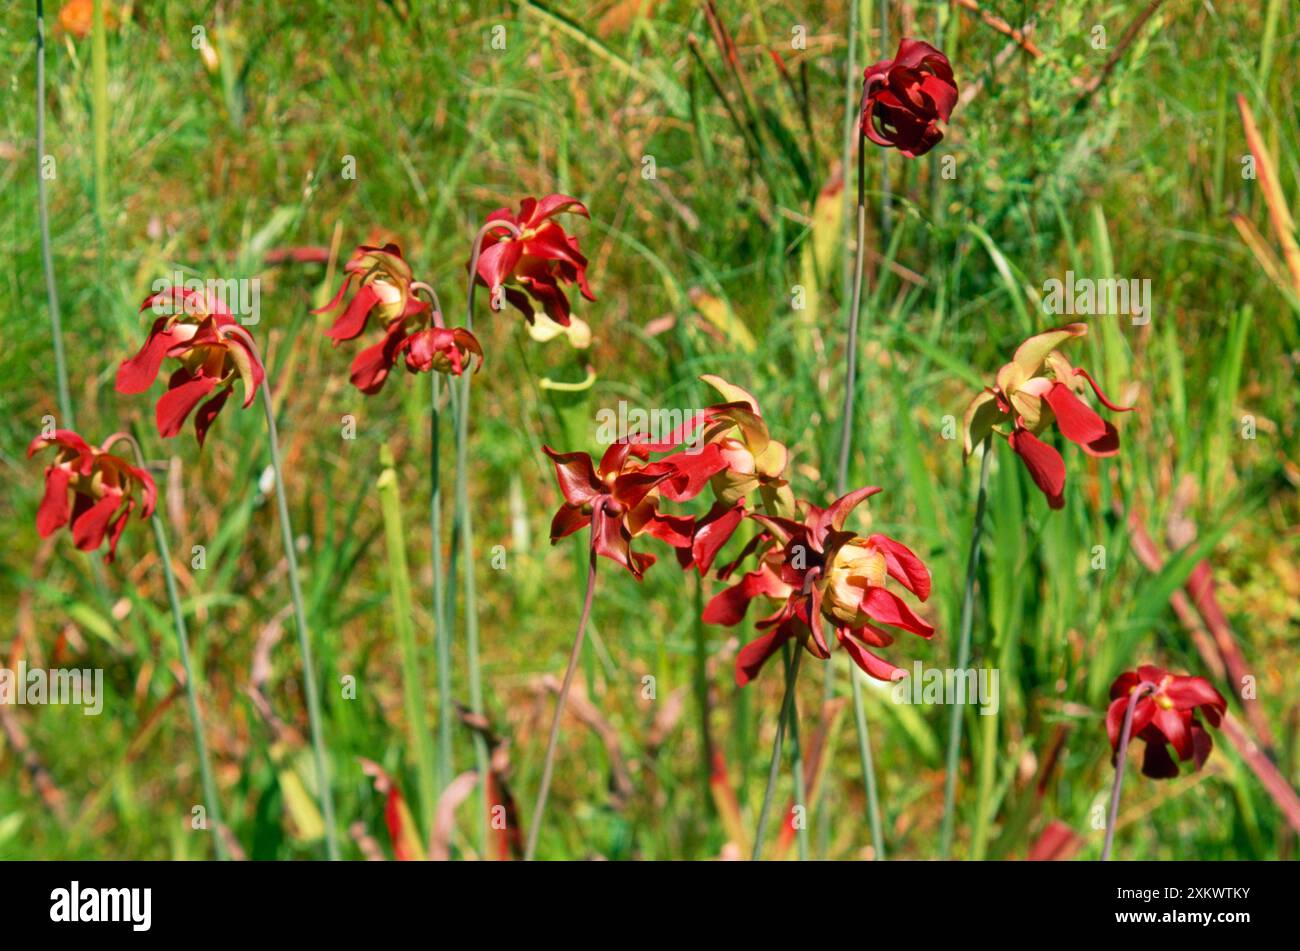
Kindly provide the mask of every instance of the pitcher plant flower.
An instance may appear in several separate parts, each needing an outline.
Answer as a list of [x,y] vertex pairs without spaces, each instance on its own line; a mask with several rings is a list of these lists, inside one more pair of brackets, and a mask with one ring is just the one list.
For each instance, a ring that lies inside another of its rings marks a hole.
[[586,206],[575,198],[560,194],[551,194],[539,199],[529,197],[522,199],[517,215],[504,206],[492,212],[486,218],[480,253],[477,258],[474,279],[491,291],[495,302],[498,292],[531,323],[535,313],[534,302],[556,324],[566,328],[571,322],[570,302],[562,287],[574,284],[588,301],[597,300],[587,281],[587,259],[580,251],[577,236],[569,235],[553,216],[567,212],[590,217]]
[[1107,734],[1115,756],[1120,755],[1121,731],[1127,708],[1135,692],[1139,694],[1132,713],[1131,732],[1146,743],[1142,771],[1148,777],[1160,779],[1177,777],[1180,769],[1169,751],[1171,746],[1179,761],[1193,761],[1195,771],[1203,766],[1213,747],[1212,737],[1199,720],[1202,713],[1211,726],[1218,727],[1227,707],[1225,699],[1205,678],[1173,674],[1153,665],[1142,665],[1134,671],[1125,671],[1112,683],[1109,693],[1111,700],[1106,719]]
[[1120,449],[1117,429],[1080,399],[1090,388],[1102,405],[1114,412],[1129,412],[1133,407],[1116,405],[1103,393],[1093,376],[1083,369],[1074,367],[1057,349],[1072,338],[1085,336],[1088,328],[1084,323],[1074,323],[1027,338],[1017,349],[1012,360],[999,370],[994,387],[987,387],[972,399],[964,414],[964,453],[968,458],[976,445],[993,432],[1006,439],[1014,452],[1021,458],[1036,486],[1044,493],[1051,508],[1058,509],[1064,505],[1065,465],[1060,453],[1038,436],[1053,423],[1065,438],[1079,445],[1089,456],[1104,457],[1116,455]]
[[[882,490],[877,487],[864,487],[841,497],[825,509],[803,501],[803,520],[751,514],[766,529],[741,555],[758,554],[758,567],[710,600],[704,611],[704,621],[732,627],[743,619],[752,601],[761,598],[773,611],[760,619],[755,626],[767,632],[743,647],[736,659],[735,682],[742,687],[755,678],[769,658],[791,640],[818,659],[829,659],[833,645],[824,632],[827,625],[833,629],[836,643],[844,648],[856,665],[873,678],[889,681],[899,669],[870,650],[889,646],[895,637],[887,628],[901,629],[928,639],[934,634],[934,628],[886,585],[890,578],[921,601],[928,600],[931,588],[930,573],[919,557],[898,541],[879,533],[861,537],[843,528],[848,515],[864,500]],[[727,577],[738,565],[735,561],[720,572]]]
[[908,157],[918,157],[930,151],[943,137],[938,122],[947,122],[958,99],[958,89],[949,60],[942,52],[925,42],[903,37],[893,59],[877,62],[865,70],[859,121],[861,134],[877,145],[895,148]]
[[157,494],[155,482],[147,471],[104,449],[90,445],[78,434],[70,430],[56,430],[51,434],[36,437],[28,446],[28,458],[49,446],[57,449],[54,461],[44,470],[45,490],[36,515],[36,528],[42,539],[66,525],[70,525],[75,546],[82,551],[97,550],[107,539],[108,547],[103,560],[109,564],[115,559],[116,547],[131,514],[138,506],[140,520],[148,519],[154,512]]
[[169,377],[167,392],[157,401],[155,414],[158,431],[165,439],[178,435],[190,413],[198,406],[194,421],[196,437],[201,447],[210,426],[232,392],[236,379],[243,383],[243,408],[251,405],[266,373],[258,355],[239,335],[228,332],[238,324],[220,300],[200,289],[176,287],[147,297],[139,309],[160,312],[138,354],[120,363],[116,377],[116,391],[126,394],[144,393],[155,382],[165,357],[177,360],[181,366]]

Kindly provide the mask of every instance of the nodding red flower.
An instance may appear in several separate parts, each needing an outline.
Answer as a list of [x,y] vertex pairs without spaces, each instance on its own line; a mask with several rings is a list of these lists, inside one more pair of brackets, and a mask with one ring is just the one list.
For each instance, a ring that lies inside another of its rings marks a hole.
[[596,300],[586,278],[587,258],[580,253],[578,240],[552,219],[557,213],[570,212],[590,217],[587,208],[577,199],[562,194],[552,194],[539,199],[530,197],[522,199],[519,214],[512,214],[508,208],[499,208],[487,216],[486,223],[508,221],[519,230],[517,237],[504,227],[490,229],[484,236],[477,267],[477,280],[494,294],[501,288],[507,301],[532,322],[535,301],[552,321],[567,327],[570,322],[570,303],[561,286],[575,283],[586,300]]
[[51,436],[38,436],[29,444],[28,457],[47,447],[58,447],[55,461],[45,469],[45,492],[37,512],[36,525],[39,536],[46,537],[70,522],[75,546],[84,551],[96,550],[108,538],[108,549],[104,557],[106,564],[114,561],[116,548],[129,516],[140,502],[140,519],[151,517],[156,503],[156,486],[150,474],[102,448],[93,447],[72,430],[56,430]]
[[590,524],[593,551],[622,565],[638,580],[656,559],[654,555],[631,551],[631,541],[638,536],[646,533],[679,548],[690,546],[693,524],[689,517],[665,514],[658,511],[662,487],[686,478],[671,461],[647,462],[649,452],[644,444],[624,441],[610,445],[596,467],[586,452],[559,453],[548,447],[542,447],[554,463],[558,482],[565,501],[554,517],[550,531],[552,544]]
[[[351,365],[350,378],[354,385],[369,396],[381,390],[394,364],[403,356],[407,370],[413,373],[434,371],[459,376],[474,355],[482,366],[483,350],[473,334],[462,328],[446,328],[439,312],[417,295],[418,285],[398,246],[390,243],[381,248],[360,245],[345,266],[347,277],[333,300],[312,313],[339,312],[326,334],[336,345],[362,335],[372,317],[385,328],[381,341],[358,352]],[[345,306],[342,301],[355,280],[357,288]]]
[[1146,693],[1136,701],[1130,734],[1146,741],[1142,772],[1151,778],[1171,778],[1179,775],[1178,765],[1170,755],[1168,746],[1172,746],[1180,761],[1194,761],[1194,770],[1200,770],[1214,746],[1210,734],[1201,724],[1198,714],[1202,712],[1212,726],[1218,727],[1227,708],[1226,700],[1205,678],[1172,674],[1154,665],[1142,665],[1135,671],[1123,672],[1110,686],[1111,703],[1107,713],[1106,726],[1112,749],[1117,752],[1123,722],[1132,693],[1140,689]]
[[947,122],[959,95],[949,59],[941,52],[926,42],[903,38],[894,58],[877,63],[865,69],[860,118],[861,133],[877,145],[896,148],[909,157],[918,157],[930,151],[944,136],[936,124],[940,121]]
[[816,658],[828,659],[833,645],[825,636],[825,625],[833,626],[837,641],[864,672],[877,679],[890,680],[899,669],[868,649],[890,646],[895,636],[884,627],[902,629],[929,639],[935,628],[914,613],[907,603],[885,586],[890,577],[923,602],[928,598],[931,586],[929,570],[914,553],[897,541],[880,533],[861,538],[843,528],[848,514],[861,502],[881,489],[869,486],[843,496],[826,509],[804,502],[802,520],[751,514],[765,529],[720,576],[727,578],[748,555],[758,552],[758,569],[746,573],[739,582],[711,598],[702,617],[706,622],[732,626],[742,621],[752,600],[761,597],[776,609],[755,625],[766,633],[745,646],[737,655],[735,675],[739,687],[754,679],[768,659],[792,638]]
[[1118,431],[1079,398],[1090,389],[1107,409],[1125,413],[1133,408],[1114,404],[1100,389],[1094,378],[1085,369],[1073,367],[1056,349],[1071,338],[1087,335],[1087,325],[1074,323],[1030,337],[1019,346],[1013,358],[997,374],[996,385],[979,393],[966,408],[964,424],[966,456],[992,431],[1007,439],[1054,510],[1064,506],[1065,464],[1058,451],[1037,436],[1054,421],[1061,434],[1092,456],[1105,457],[1119,453]]
[[252,404],[258,387],[265,381],[265,371],[255,352],[238,336],[227,332],[238,324],[216,296],[197,289],[176,287],[146,298],[140,309],[163,313],[154,322],[141,351],[118,366],[116,390],[127,395],[145,392],[155,382],[164,358],[175,358],[181,365],[168,379],[168,389],[156,404],[156,422],[160,435],[167,439],[177,435],[194,407],[207,398],[195,415],[195,431],[200,447],[212,422],[229,397],[236,379],[243,381],[244,408]]

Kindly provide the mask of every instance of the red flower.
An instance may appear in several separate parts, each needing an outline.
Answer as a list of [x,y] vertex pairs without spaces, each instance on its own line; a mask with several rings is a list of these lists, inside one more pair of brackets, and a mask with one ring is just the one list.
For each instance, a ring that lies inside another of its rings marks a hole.
[[594,469],[590,457],[586,452],[558,453],[548,447],[542,447],[555,464],[558,482],[565,501],[555,515],[551,527],[552,544],[590,524],[593,551],[626,567],[638,580],[656,559],[654,555],[631,551],[631,542],[638,535],[649,534],[677,547],[689,547],[694,523],[689,517],[659,513],[660,487],[674,482],[680,484],[686,478],[674,464],[663,461],[648,464],[646,446],[621,441],[610,446]]
[[177,435],[192,410],[207,397],[195,416],[195,433],[201,447],[207,431],[231,393],[236,377],[243,382],[244,408],[252,404],[258,386],[264,382],[265,371],[256,355],[240,337],[227,333],[237,323],[218,299],[197,289],[175,288],[147,297],[139,310],[151,309],[160,314],[138,354],[118,365],[116,391],[126,394],[145,393],[157,378],[164,357],[178,360],[181,365],[169,378],[168,389],[156,404],[156,421],[160,435],[167,439]]
[[861,105],[860,124],[862,134],[878,145],[897,148],[908,157],[922,156],[944,137],[936,122],[947,122],[957,101],[958,92],[950,62],[944,54],[926,42],[903,38],[894,59],[881,61],[865,70]]
[[1198,718],[1199,709],[1212,726],[1218,727],[1227,707],[1226,701],[1205,678],[1172,674],[1152,665],[1142,665],[1135,671],[1124,672],[1111,684],[1110,695],[1112,702],[1107,713],[1107,731],[1113,751],[1117,749],[1123,722],[1132,692],[1138,688],[1148,692],[1136,702],[1132,724],[1132,734],[1146,742],[1142,773],[1153,778],[1171,778],[1178,775],[1178,767],[1166,746],[1172,746],[1180,761],[1194,760],[1196,771],[1201,768],[1212,750],[1213,740]]
[[[484,352],[473,334],[461,328],[444,328],[441,315],[417,296],[418,283],[413,280],[413,271],[396,244],[389,243],[382,248],[359,246],[345,266],[347,277],[333,300],[312,313],[340,312],[326,334],[337,344],[358,337],[365,329],[372,315],[385,326],[383,339],[358,353],[351,366],[351,380],[363,393],[374,394],[382,388],[394,364],[403,353],[408,372],[440,372],[460,376],[471,354],[477,355],[481,367]],[[345,307],[342,300],[355,280],[358,287]]]
[[540,305],[549,318],[564,327],[570,324],[570,303],[560,285],[576,284],[584,297],[590,301],[596,300],[587,282],[586,271],[588,261],[580,252],[577,238],[568,234],[552,217],[560,212],[571,212],[590,217],[586,207],[576,199],[565,195],[551,194],[539,200],[529,197],[522,200],[517,216],[504,207],[488,215],[486,222],[508,221],[518,229],[518,236],[505,227],[490,228],[485,235],[477,266],[477,281],[494,292],[502,287],[506,299],[531,322],[535,311],[530,299]]
[[113,562],[118,541],[137,502],[136,489],[140,493],[142,504],[140,515],[142,519],[152,515],[156,501],[156,486],[149,473],[100,448],[92,447],[72,430],[56,430],[53,435],[36,437],[29,446],[28,457],[49,446],[57,446],[55,461],[45,469],[45,492],[37,512],[36,525],[39,535],[44,538],[70,522],[75,545],[80,550],[95,550],[108,538],[108,550],[104,557],[105,562]]
[[[965,451],[967,455],[992,431],[1004,437],[1024,463],[1037,487],[1047,496],[1050,507],[1060,509],[1064,504],[1065,464],[1058,451],[1037,436],[1054,421],[1063,436],[1076,443],[1088,454],[1099,457],[1115,455],[1119,449],[1118,431],[1079,398],[1090,388],[1104,407],[1121,413],[1133,409],[1110,402],[1088,371],[1073,367],[1056,349],[1068,339],[1086,335],[1087,325],[1077,322],[1030,337],[1018,347],[1012,361],[1000,369],[994,387],[985,389],[972,400],[965,413]],[[1000,427],[1010,424],[1009,432]]]
[[711,599],[702,617],[706,622],[732,626],[743,620],[751,601],[761,596],[776,610],[756,623],[768,632],[746,645],[737,656],[735,678],[741,687],[756,677],[766,661],[793,637],[813,656],[827,660],[832,647],[823,631],[827,622],[834,628],[836,639],[860,668],[876,679],[889,680],[898,669],[868,649],[889,646],[895,637],[878,624],[907,631],[929,639],[935,630],[885,585],[889,577],[924,602],[931,588],[929,571],[914,553],[890,537],[876,533],[863,539],[843,529],[845,519],[856,506],[881,489],[867,486],[844,496],[825,509],[803,502],[803,521],[762,515],[750,515],[767,529],[750,543],[737,561],[723,569],[720,576],[729,576],[741,560],[758,551],[759,567]]

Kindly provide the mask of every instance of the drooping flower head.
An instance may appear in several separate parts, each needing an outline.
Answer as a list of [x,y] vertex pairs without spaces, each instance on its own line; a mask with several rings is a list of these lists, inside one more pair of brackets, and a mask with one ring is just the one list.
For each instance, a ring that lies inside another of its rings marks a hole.
[[608,448],[596,467],[586,452],[559,453],[546,446],[544,450],[554,463],[558,482],[565,501],[554,516],[550,533],[552,543],[590,525],[593,552],[619,563],[638,579],[656,559],[653,554],[631,551],[632,540],[643,533],[657,537],[676,547],[690,545],[692,524],[690,518],[659,513],[660,485],[684,478],[672,464],[647,463],[645,449],[630,442],[616,442]]
[[539,200],[531,197],[522,200],[518,214],[512,214],[508,208],[499,208],[487,216],[486,222],[509,222],[519,231],[518,236],[505,226],[490,229],[484,238],[477,266],[476,280],[495,294],[500,287],[506,300],[531,322],[535,313],[534,302],[557,324],[568,327],[570,320],[570,302],[562,286],[574,284],[588,301],[596,300],[585,276],[588,262],[580,251],[577,237],[568,234],[554,218],[558,213],[569,212],[589,217],[586,207],[576,199],[562,194],[550,194]]
[[816,658],[829,659],[833,643],[825,635],[826,624],[834,628],[835,640],[862,670],[876,679],[887,680],[899,669],[868,649],[887,647],[895,637],[886,627],[905,630],[925,638],[933,636],[934,627],[914,613],[907,603],[886,586],[890,578],[924,602],[931,588],[929,571],[920,559],[902,544],[880,533],[862,537],[844,529],[847,516],[861,502],[881,489],[867,486],[842,497],[825,509],[801,502],[802,520],[751,514],[766,530],[751,541],[736,562],[723,568],[720,575],[727,578],[746,557],[756,554],[759,566],[710,600],[702,617],[706,622],[732,626],[742,621],[752,601],[761,599],[774,610],[755,624],[764,634],[745,646],[737,656],[735,678],[741,687],[756,677],[766,661],[792,639]]
[[1100,457],[1115,455],[1119,449],[1118,431],[1080,399],[1090,389],[1108,410],[1127,413],[1132,407],[1119,406],[1107,398],[1087,370],[1073,367],[1057,348],[1070,339],[1086,335],[1086,324],[1074,323],[1030,337],[1019,346],[1012,360],[999,370],[995,386],[982,391],[968,404],[964,424],[965,452],[967,456],[991,431],[1008,440],[1009,445],[1021,458],[1038,488],[1043,492],[1052,508],[1062,508],[1066,470],[1059,452],[1037,436],[1054,422],[1063,436],[1079,445],[1087,454]]
[[958,92],[950,62],[941,51],[924,42],[904,37],[894,58],[876,63],[865,70],[861,104],[860,123],[862,134],[877,145],[896,148],[908,157],[918,157],[926,153],[944,137],[937,122],[947,122],[957,101]]
[[1212,726],[1218,727],[1227,708],[1226,700],[1205,678],[1191,676],[1175,675],[1153,665],[1142,665],[1135,671],[1124,672],[1111,684],[1110,691],[1111,702],[1106,719],[1107,731],[1113,751],[1117,751],[1124,718],[1133,692],[1140,689],[1145,693],[1136,702],[1130,734],[1146,743],[1142,772],[1152,778],[1172,778],[1179,774],[1178,766],[1167,748],[1171,746],[1181,762],[1194,761],[1194,770],[1200,770],[1213,748],[1213,739],[1202,725],[1198,714],[1202,713]]
[[250,406],[266,374],[256,354],[240,336],[229,331],[238,324],[217,296],[200,289],[176,287],[147,297],[141,307],[159,313],[140,352],[119,365],[116,380],[116,391],[126,394],[144,393],[154,383],[165,357],[177,360],[181,365],[168,379],[168,389],[156,404],[156,422],[160,435],[167,439],[176,436],[195,407],[206,399],[195,415],[195,433],[201,447],[207,431],[231,393],[236,379],[243,383],[243,407]]
[[57,452],[53,462],[46,467],[44,495],[37,512],[36,523],[38,534],[43,538],[70,523],[75,546],[81,550],[90,551],[99,548],[107,537],[109,547],[103,559],[109,564],[114,560],[117,544],[132,511],[139,505],[141,519],[151,517],[156,503],[156,485],[150,474],[102,448],[93,447],[72,430],[57,430],[48,436],[39,436],[29,444],[28,457],[47,447],[56,447]]
[[[484,352],[473,334],[462,328],[445,328],[441,315],[415,293],[419,287],[397,244],[381,247],[359,246],[344,268],[347,275],[340,290],[330,302],[312,313],[338,313],[334,322],[325,334],[337,344],[360,337],[372,318],[384,327],[382,340],[358,352],[351,366],[351,382],[367,395],[380,391],[397,359],[403,357],[408,372],[436,372],[459,376],[475,355],[481,367]],[[355,285],[351,298],[344,305],[344,298]]]

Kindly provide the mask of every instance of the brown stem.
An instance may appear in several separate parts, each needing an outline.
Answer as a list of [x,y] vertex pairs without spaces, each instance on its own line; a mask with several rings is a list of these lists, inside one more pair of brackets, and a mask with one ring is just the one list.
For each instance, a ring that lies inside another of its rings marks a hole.
[[1117,819],[1127,751],[1130,740],[1133,717],[1138,700],[1155,689],[1152,684],[1139,684],[1131,693],[1122,726],[1116,754],[1116,776],[1113,788],[1107,822],[1105,839],[1100,861],[1107,861],[1110,856]]

